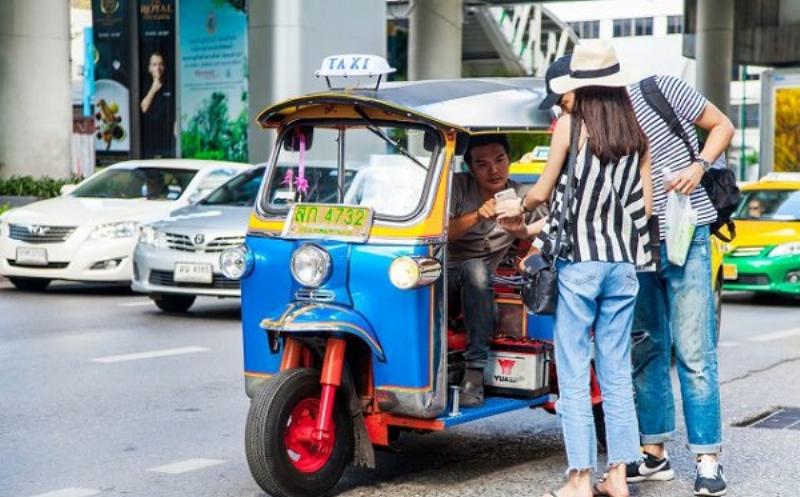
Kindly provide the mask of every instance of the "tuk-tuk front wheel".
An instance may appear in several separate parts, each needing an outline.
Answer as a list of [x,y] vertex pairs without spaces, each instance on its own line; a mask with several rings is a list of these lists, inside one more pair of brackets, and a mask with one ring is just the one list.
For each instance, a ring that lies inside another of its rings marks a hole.
[[301,368],[283,371],[268,381],[252,400],[246,424],[246,456],[251,473],[258,484],[264,491],[275,497],[309,497],[323,495],[337,483],[353,456],[353,420],[346,412],[343,402],[337,398],[333,416],[333,428],[331,436],[318,440],[313,436],[319,411],[321,389],[319,372],[312,369]]

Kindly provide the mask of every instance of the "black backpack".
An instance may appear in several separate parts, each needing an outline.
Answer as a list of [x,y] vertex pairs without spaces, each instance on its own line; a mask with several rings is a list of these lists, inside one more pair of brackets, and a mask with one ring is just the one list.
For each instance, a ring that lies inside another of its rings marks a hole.
[[[717,212],[717,219],[711,226],[711,232],[725,242],[729,242],[736,236],[735,225],[731,218],[741,201],[741,193],[736,183],[736,179],[732,170],[726,167],[722,168],[711,167],[703,176],[701,184],[705,189],[712,204]],[[672,134],[680,138],[689,152],[692,161],[697,160],[697,155],[685,130],[673,109],[657,85],[655,75],[640,81],[640,88],[645,101],[667,124]],[[728,234],[719,232],[722,227],[726,227]]]

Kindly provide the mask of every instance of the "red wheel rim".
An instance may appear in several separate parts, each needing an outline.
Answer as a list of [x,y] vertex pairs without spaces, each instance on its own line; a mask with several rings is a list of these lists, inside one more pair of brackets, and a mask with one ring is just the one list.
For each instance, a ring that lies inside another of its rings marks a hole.
[[320,470],[329,461],[335,442],[335,420],[332,420],[330,435],[320,440],[314,439],[313,434],[316,430],[317,417],[319,412],[319,400],[314,398],[306,398],[297,403],[293,409],[287,423],[284,438],[288,457],[292,465],[299,471],[305,473],[312,473]]

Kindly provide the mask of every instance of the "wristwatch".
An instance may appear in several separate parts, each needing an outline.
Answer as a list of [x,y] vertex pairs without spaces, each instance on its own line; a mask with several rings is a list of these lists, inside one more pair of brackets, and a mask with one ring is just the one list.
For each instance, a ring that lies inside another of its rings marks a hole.
[[701,157],[696,157],[695,162],[699,163],[702,167],[704,171],[704,172],[708,172],[712,165],[711,163]]

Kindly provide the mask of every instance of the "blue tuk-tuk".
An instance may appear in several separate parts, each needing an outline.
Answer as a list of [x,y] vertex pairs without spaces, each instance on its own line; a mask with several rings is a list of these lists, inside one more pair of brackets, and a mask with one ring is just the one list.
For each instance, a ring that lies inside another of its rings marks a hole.
[[[496,289],[499,317],[485,380],[490,393],[481,407],[460,408],[457,400],[466,339],[459,315],[448,315],[446,269],[449,192],[452,174],[470,136],[481,133],[548,134],[554,114],[537,109],[546,92],[539,78],[493,78],[391,83],[304,95],[268,106],[257,118],[261,127],[278,131],[273,152],[250,223],[245,245],[225,252],[220,258],[227,277],[241,278],[246,393],[252,400],[246,427],[246,455],[254,479],[271,496],[319,496],[334,486],[348,464],[375,467],[374,446],[389,446],[402,430],[437,431],[521,408],[543,407],[553,411],[552,318],[529,314],[522,304],[513,263],[500,267]],[[388,71],[386,62],[378,57],[349,56],[325,60],[320,76],[382,76]]]

